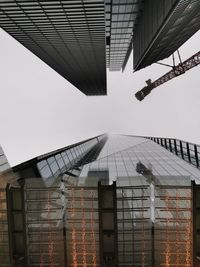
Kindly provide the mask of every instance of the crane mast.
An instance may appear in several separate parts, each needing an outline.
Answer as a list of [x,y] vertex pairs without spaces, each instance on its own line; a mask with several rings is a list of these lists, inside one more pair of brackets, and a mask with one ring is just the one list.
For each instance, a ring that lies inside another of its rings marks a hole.
[[150,78],[147,82],[146,80],[147,85],[141,90],[136,93],[135,96],[139,101],[142,101],[152,90],[166,82],[174,78],[183,74],[187,71],[196,66],[200,64],[200,51],[198,52],[183,62],[182,62],[175,66],[173,66],[171,70],[153,82],[152,83]]

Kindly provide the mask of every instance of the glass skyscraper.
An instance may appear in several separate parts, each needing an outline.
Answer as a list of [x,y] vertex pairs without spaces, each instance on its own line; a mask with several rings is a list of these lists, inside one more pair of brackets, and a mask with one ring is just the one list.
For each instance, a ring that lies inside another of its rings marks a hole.
[[1,146],[0,147],[0,173],[10,168],[10,166],[3,150]]
[[199,29],[199,22],[200,2],[196,0],[150,0],[146,1],[138,0],[69,0],[55,1],[47,0],[43,1],[21,0],[16,1],[12,0],[0,1],[0,27],[12,36],[42,60],[86,95],[106,95],[107,91],[106,78],[106,66],[112,71],[119,71],[124,69],[132,50],[133,52],[134,70],[141,69],[169,56],[174,52]]
[[199,169],[147,138],[123,135],[101,135],[68,147],[51,152],[28,161],[12,168],[12,178],[15,177],[15,181],[8,184],[5,193],[5,186],[1,190],[1,196],[0,237],[0,266],[58,266],[62,267],[71,266],[75,267],[100,266],[195,266],[200,255],[198,231],[199,223],[199,191],[200,173]]

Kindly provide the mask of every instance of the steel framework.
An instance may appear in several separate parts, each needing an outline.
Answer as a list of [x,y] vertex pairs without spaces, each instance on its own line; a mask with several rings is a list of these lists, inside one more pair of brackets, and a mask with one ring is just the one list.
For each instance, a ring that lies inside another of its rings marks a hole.
[[146,80],[147,85],[141,90],[136,93],[135,96],[139,101],[142,101],[152,90],[161,85],[164,83],[165,83],[174,78],[183,74],[187,71],[200,64],[200,51],[188,59],[183,62],[182,62],[175,66],[173,66],[171,70],[153,82],[151,82],[150,78],[147,82]]

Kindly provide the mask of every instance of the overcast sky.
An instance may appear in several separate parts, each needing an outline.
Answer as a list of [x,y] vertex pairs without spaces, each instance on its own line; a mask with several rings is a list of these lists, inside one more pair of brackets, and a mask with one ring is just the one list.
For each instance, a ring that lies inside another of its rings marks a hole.
[[[6,33],[0,29],[0,95],[1,99],[0,110],[0,142],[12,166],[36,156],[105,132],[138,135],[172,137],[200,144],[200,65],[194,68],[185,74],[155,89],[144,101],[140,102],[135,99],[134,94],[145,86],[145,80],[150,79],[155,80],[170,69],[156,64],[137,72],[133,73],[131,56],[125,72],[107,72],[108,88],[108,96],[87,97]],[[179,49],[184,60],[199,51],[200,36],[200,31]],[[164,61],[172,63],[172,59],[168,59]]]

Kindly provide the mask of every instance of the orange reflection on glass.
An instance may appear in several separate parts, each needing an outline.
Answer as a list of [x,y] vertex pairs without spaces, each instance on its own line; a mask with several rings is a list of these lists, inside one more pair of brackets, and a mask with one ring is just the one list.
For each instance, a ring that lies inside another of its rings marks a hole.
[[41,255],[40,260],[40,267],[44,267],[44,262],[43,255]]
[[[72,229],[71,233],[72,245],[72,253],[73,267],[77,267],[78,265],[77,259],[76,242],[76,229],[74,224],[72,220]],[[71,199],[70,216],[72,218],[74,218],[75,214],[74,203],[74,190],[72,187],[71,192]]]
[[[44,260],[43,256],[42,245],[40,244],[40,267],[44,267]],[[40,232],[39,239],[40,237],[40,242],[41,244],[42,242],[42,223],[40,220]],[[41,200],[41,196],[39,192],[39,197]],[[40,216],[43,214],[39,215]]]
[[[192,254],[192,235],[193,237],[192,232],[192,209],[190,205],[189,218],[187,218],[188,222],[187,224],[186,237],[186,267],[190,267],[191,266],[192,256],[191,258]],[[191,196],[190,197],[191,199]]]
[[54,267],[55,266],[54,261],[53,254],[54,256],[54,245],[51,226],[51,205],[50,192],[48,192],[48,203],[47,207],[48,213],[48,223],[49,227],[48,242],[48,253],[49,257],[50,267]]
[[91,223],[91,231],[92,247],[93,248],[92,261],[93,267],[96,267],[96,242],[95,238],[94,225],[94,193],[92,190],[90,194],[91,200],[91,211],[90,215]]
[[170,243],[169,236],[169,228],[168,230],[169,224],[169,196],[167,191],[165,198],[165,202],[166,206],[167,217],[168,217],[166,221],[166,238],[165,253],[165,266],[168,267],[170,266],[170,246],[169,241]]
[[179,241],[180,237],[179,230],[180,229],[179,224],[179,209],[180,201],[179,201],[180,199],[179,194],[177,189],[176,192],[176,223],[175,221],[176,227],[176,267],[180,266],[179,265],[179,255],[180,257],[179,252],[180,254],[179,245]]
[[81,201],[82,217],[82,224],[81,222],[82,228],[82,259],[83,267],[87,267],[86,256],[86,247],[85,245],[86,241],[85,237],[86,233],[86,225],[85,218],[84,203],[84,190],[85,189],[81,188]]

